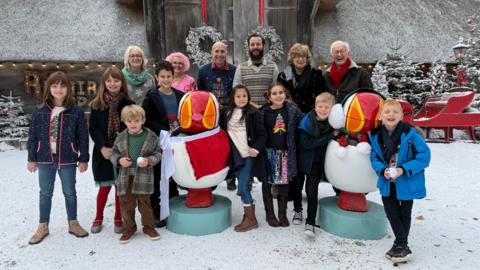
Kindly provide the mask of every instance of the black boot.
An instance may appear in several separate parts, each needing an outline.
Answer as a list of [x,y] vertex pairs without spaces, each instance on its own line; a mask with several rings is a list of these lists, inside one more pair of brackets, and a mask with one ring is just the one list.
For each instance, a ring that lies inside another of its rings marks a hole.
[[264,195],[263,199],[265,208],[266,216],[266,220],[268,224],[272,227],[277,227],[280,225],[274,213],[273,203],[273,199],[271,196],[265,197]]
[[281,227],[287,227],[289,226],[289,222],[286,214],[288,198],[279,196],[277,199],[278,203],[278,211],[279,223]]

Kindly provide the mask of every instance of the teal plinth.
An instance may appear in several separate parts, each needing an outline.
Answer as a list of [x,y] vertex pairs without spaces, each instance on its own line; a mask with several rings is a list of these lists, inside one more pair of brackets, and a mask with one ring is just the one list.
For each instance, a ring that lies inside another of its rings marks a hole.
[[214,203],[211,207],[205,208],[190,208],[186,207],[185,203],[186,196],[183,195],[170,199],[170,215],[167,220],[167,229],[175,233],[196,236],[208,235],[210,234],[219,233],[231,226],[231,202],[228,198],[214,194]]
[[319,224],[322,229],[332,234],[345,238],[352,239],[375,240],[383,238],[387,233],[387,221],[383,206],[373,202],[368,201],[368,212],[353,212],[340,209],[337,204],[337,197],[327,197],[320,200],[318,204],[317,224]]

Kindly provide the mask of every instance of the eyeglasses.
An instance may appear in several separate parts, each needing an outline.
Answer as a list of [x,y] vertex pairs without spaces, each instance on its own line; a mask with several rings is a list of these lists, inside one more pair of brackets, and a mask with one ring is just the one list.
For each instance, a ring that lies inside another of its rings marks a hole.
[[294,59],[295,58],[300,59],[307,59],[307,56],[301,55],[295,55]]
[[135,54],[133,55],[129,55],[129,58],[142,58],[142,55],[140,54]]

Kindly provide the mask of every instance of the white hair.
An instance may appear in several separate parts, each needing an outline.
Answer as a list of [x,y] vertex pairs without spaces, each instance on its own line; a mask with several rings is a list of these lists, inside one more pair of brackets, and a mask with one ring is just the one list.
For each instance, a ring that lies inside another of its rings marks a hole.
[[129,69],[131,68],[129,62],[129,55],[132,50],[136,50],[139,51],[142,56],[143,69],[145,69],[147,65],[148,60],[145,57],[144,51],[138,46],[132,45],[126,49],[124,56],[124,66],[128,68]]
[[345,46],[347,52],[351,51],[350,50],[349,48],[349,44],[346,42],[345,41],[337,40],[338,41],[335,41],[331,44],[330,49],[330,55],[333,55],[333,48],[338,45],[342,45]]

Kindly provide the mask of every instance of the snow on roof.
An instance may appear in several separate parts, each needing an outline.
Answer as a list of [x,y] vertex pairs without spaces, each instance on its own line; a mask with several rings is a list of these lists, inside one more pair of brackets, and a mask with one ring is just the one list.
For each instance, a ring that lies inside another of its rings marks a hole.
[[358,63],[373,63],[384,58],[388,52],[392,52],[390,48],[401,46],[400,52],[407,55],[409,59],[415,62],[433,62],[440,59],[449,62],[455,62],[453,55],[453,46],[457,43],[459,35],[465,35],[466,19],[480,10],[480,0],[456,1],[449,0],[443,1],[426,0],[422,1],[402,0],[340,0],[334,12],[318,12],[315,18],[315,22],[313,42],[313,52],[317,57],[318,62],[330,62],[329,51],[330,44],[336,40],[343,40],[348,42],[350,46],[352,59]]
[[142,11],[138,12],[127,8],[114,1],[85,0],[81,1],[61,1],[39,0],[32,2],[28,1],[2,0],[0,12],[0,61],[53,61],[57,60],[66,61],[97,61],[101,62],[122,61],[124,52],[127,47],[134,44],[146,48],[145,31]]

